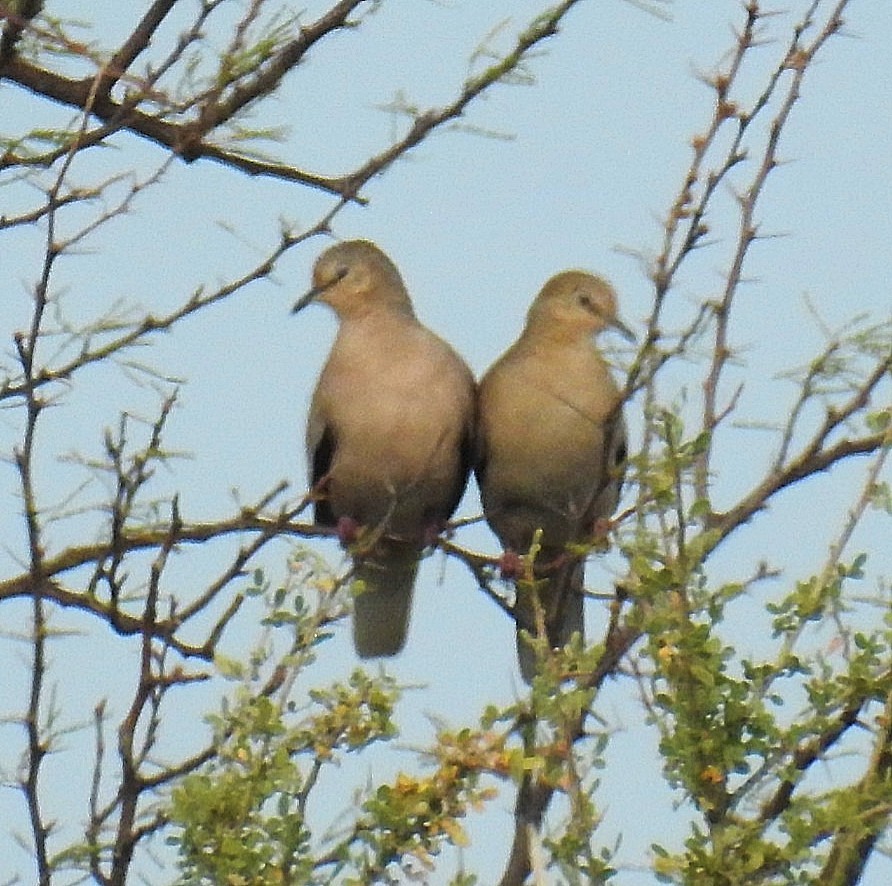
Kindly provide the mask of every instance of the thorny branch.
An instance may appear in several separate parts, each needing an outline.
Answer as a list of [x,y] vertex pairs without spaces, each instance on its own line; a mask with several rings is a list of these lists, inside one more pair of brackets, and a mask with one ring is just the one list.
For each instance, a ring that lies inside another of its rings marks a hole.
[[40,388],[59,382],[67,382],[78,372],[87,367],[107,360],[160,332],[167,331],[183,319],[239,292],[252,283],[270,276],[283,255],[295,247],[328,230],[331,220],[344,204],[338,204],[317,223],[298,234],[283,232],[277,246],[259,263],[240,277],[210,291],[198,290],[174,310],[160,316],[148,314],[135,323],[126,327],[121,334],[99,344],[92,344],[92,336],[85,336],[81,351],[68,361],[58,366],[41,366],[30,380],[5,379],[0,388],[0,400],[24,397],[29,385]]
[[730,532],[744,523],[765,506],[776,493],[810,476],[828,469],[839,462],[852,456],[870,454],[890,445],[890,434],[887,428],[860,437],[846,438],[828,445],[827,438],[854,415],[862,412],[870,402],[873,393],[892,371],[892,354],[881,358],[862,384],[842,406],[828,409],[824,421],[796,458],[792,459],[780,469],[775,468],[735,506],[724,513],[710,517],[710,525],[717,533],[716,542],[725,538]]
[[[295,507],[282,510],[278,516],[263,516],[253,508],[245,508],[235,517],[215,522],[119,530],[113,540],[67,548],[59,554],[45,559],[40,595],[65,608],[75,608],[100,618],[121,635],[141,634],[145,628],[143,616],[128,613],[118,605],[117,593],[105,602],[89,589],[81,593],[66,588],[60,580],[67,573],[92,564],[105,574],[108,562],[120,562],[128,555],[138,551],[161,549],[172,536],[174,546],[202,544],[231,535],[256,534],[254,541],[239,550],[232,563],[222,574],[230,580],[242,572],[247,561],[268,541],[284,536],[323,537],[332,535],[331,529],[293,521],[307,507],[305,499]],[[198,646],[178,641],[176,631],[211,601],[211,594],[207,590],[199,600],[182,611],[154,621],[150,628],[153,636],[166,642],[186,657],[212,658],[214,651],[212,637]],[[0,601],[34,595],[37,586],[31,572],[0,581]],[[219,577],[211,586],[217,593],[227,584]]]
[[[756,209],[770,173],[778,166],[778,144],[791,113],[800,96],[803,80],[815,56],[842,25],[842,14],[848,0],[839,0],[810,44],[802,45],[803,35],[813,26],[816,4],[810,8],[801,22],[794,29],[793,38],[781,63],[751,113],[739,115],[739,134],[743,132],[754,117],[768,105],[785,71],[791,71],[792,75],[782,97],[778,110],[768,125],[768,137],[755,172],[746,191],[738,197],[740,208],[739,233],[734,251],[725,279],[724,291],[720,301],[714,306],[716,321],[711,367],[703,384],[704,396],[703,429],[710,434],[710,441],[700,459],[697,481],[698,494],[705,498],[708,493],[708,466],[713,434],[721,419],[721,411],[717,403],[721,374],[732,353],[729,335],[729,324],[732,304],[741,284],[745,264],[752,244],[759,236],[759,227],[755,217]],[[748,9],[748,24],[758,12],[758,2],[750,2]],[[722,107],[727,100],[718,81],[718,106]],[[733,109],[729,108],[722,113],[731,113]]]
[[[143,454],[127,458],[123,429],[106,447],[117,482],[107,539],[50,553],[45,549],[32,460],[39,420],[51,392],[87,367],[107,360],[272,273],[283,254],[321,232],[348,201],[362,201],[361,188],[448,121],[460,118],[475,99],[521,64],[534,48],[554,34],[576,0],[561,3],[533,21],[502,60],[464,82],[452,103],[417,114],[406,135],[340,178],[319,176],[284,163],[260,159],[214,144],[212,137],[260,99],[274,92],[314,46],[334,33],[357,25],[350,16],[368,0],[335,3],[328,12],[279,43],[257,67],[176,102],[163,90],[163,77],[177,66],[218,4],[206,3],[167,57],[140,75],[133,71],[178,0],[155,0],[122,44],[88,76],[77,80],[39,66],[18,53],[23,33],[57,41],[60,36],[39,32],[40,2],[27,2],[1,5],[0,77],[84,112],[81,126],[69,143],[38,156],[6,150],[0,168],[62,165],[43,207],[0,220],[0,230],[43,220],[47,227],[45,262],[35,290],[31,326],[14,341],[20,372],[0,385],[0,397],[24,406],[27,414],[21,446],[15,454],[28,532],[29,561],[20,574],[0,581],[0,601],[26,597],[32,604],[32,681],[25,721],[28,743],[22,791],[26,795],[41,885],[50,883],[49,826],[38,801],[42,761],[50,750],[52,712],[44,709],[49,606],[75,608],[107,624],[114,632],[141,638],[139,670],[129,710],[118,728],[118,753],[124,774],[114,798],[103,806],[99,798],[105,748],[103,703],[95,707],[96,753],[87,837],[92,875],[102,883],[122,883],[137,842],[164,822],[155,817],[139,823],[139,798],[212,758],[213,747],[151,775],[144,770],[157,735],[161,701],[167,689],[205,678],[167,665],[168,655],[208,662],[242,602],[237,593],[199,641],[182,639],[181,628],[217,602],[263,547],[276,538],[325,536],[331,532],[299,521],[308,499],[269,515],[268,507],[285,489],[280,487],[229,518],[201,523],[184,521],[175,500],[169,521],[151,526],[131,525],[136,499],[150,474],[149,453],[156,451],[173,396],[166,401]],[[102,190],[65,192],[63,185],[73,155],[123,130],[157,143],[187,161],[211,159],[243,172],[291,181],[335,195],[339,202],[316,224],[297,234],[286,232],[261,262],[224,286],[197,291],[167,315],[147,315],[97,342],[88,334],[78,355],[57,365],[36,359],[45,337],[49,282],[55,259],[110,218],[126,210],[146,183],[134,184],[125,199],[67,241],[56,239],[56,216],[61,208],[101,195]],[[767,178],[776,167],[779,139],[798,98],[804,76],[827,40],[840,31],[846,0],[838,1],[809,44],[802,41],[815,27],[820,0],[813,1],[762,93],[748,110],[741,110],[732,95],[744,58],[759,41],[759,26],[767,15],[756,0],[747,0],[745,21],[727,69],[709,80],[717,101],[711,122],[693,142],[694,157],[665,225],[662,250],[650,268],[655,294],[645,342],[629,372],[625,393],[654,398],[658,372],[711,329],[713,349],[704,387],[703,429],[712,434],[732,408],[719,403],[719,381],[731,355],[730,319],[751,245],[760,238],[755,212]],[[823,422],[797,454],[792,456],[796,418],[809,398],[806,388],[784,433],[779,456],[762,482],[733,507],[706,519],[716,546],[759,511],[781,490],[851,457],[884,451],[890,444],[888,430],[838,439],[847,422],[862,415],[892,366],[885,355],[843,403],[828,409]],[[706,241],[709,211],[721,186],[753,156],[746,138],[781,96],[749,186],[738,195],[739,229],[721,297],[704,304],[671,345],[661,328],[666,300],[685,259]],[[160,612],[162,578],[171,552],[234,535],[249,538],[190,604]],[[539,830],[557,787],[531,770],[523,775],[517,796],[514,843],[502,886],[525,883],[531,869],[531,839]],[[596,665],[577,680],[580,688],[596,692],[642,636],[640,612],[624,612],[625,599],[617,598]],[[865,703],[858,698],[822,733],[792,751],[796,772],[805,773],[856,721]],[[483,590],[507,613],[512,607],[491,587],[495,559],[445,539],[438,547],[465,564]],[[146,595],[126,601],[123,563],[139,550],[153,553]],[[853,847],[839,838],[827,868],[853,870],[868,855],[877,831]],[[789,806],[797,781],[790,779],[761,808],[762,819],[774,819]],[[118,813],[110,875],[101,871],[100,830]],[[889,769],[889,735],[882,736],[869,777],[885,778]],[[244,48],[257,6],[251,3],[230,44],[232,54]],[[564,727],[570,750],[586,737],[587,709]],[[736,127],[731,144],[711,170],[706,161],[727,126]],[[711,450],[707,447],[698,469],[697,493],[705,499]],[[92,570],[83,592],[64,585],[71,573]],[[525,749],[534,756],[536,742],[530,737]]]
[[[546,812],[557,789],[554,783],[543,778],[534,771],[528,771],[523,776],[519,785],[515,809],[515,830],[508,862],[499,886],[522,886],[532,871],[532,849],[534,836],[539,833]],[[611,606],[611,617],[602,645],[603,650],[594,668],[578,680],[579,689],[597,692],[608,677],[616,673],[622,659],[642,636],[641,630],[634,625],[634,619],[622,618],[623,600],[619,596]],[[561,739],[571,748],[586,738],[586,723],[591,712],[587,707],[576,718],[566,725]],[[528,731],[524,750],[532,757],[537,751],[533,731]]]
[[[342,0],[311,24],[297,26],[297,36],[283,42],[261,64],[225,90],[221,84],[199,98],[190,119],[177,120],[176,107],[158,88],[159,71],[143,76],[128,74],[177,0],[157,0],[124,43],[93,77],[73,79],[34,64],[13,53],[0,66],[0,78],[88,113],[103,124],[79,136],[78,148],[99,144],[116,132],[127,131],[159,144],[189,162],[206,158],[254,176],[264,176],[290,181],[352,201],[366,202],[358,193],[369,180],[383,172],[442,125],[462,115],[469,104],[519,66],[540,43],[557,33],[559,24],[578,0],[566,0],[537,18],[519,36],[513,49],[494,65],[465,81],[456,99],[448,105],[419,113],[406,136],[347,175],[330,177],[313,174],[286,163],[262,159],[212,143],[207,137],[235,120],[248,107],[275,91],[315,44],[341,30],[355,26],[348,16],[369,0]],[[64,154],[66,147],[39,157],[20,156],[10,151],[0,158],[0,169],[16,165],[48,165]],[[188,44],[200,36],[197,27],[183,39],[161,71],[181,60]],[[123,99],[113,98],[112,89],[126,78],[128,89]],[[141,109],[141,105],[159,105],[157,112]]]
[[[764,89],[749,110],[740,109],[732,95],[745,58],[760,41],[761,20],[768,15],[756,0],[745,3],[745,21],[726,69],[708,80],[716,95],[715,112],[704,134],[693,140],[694,155],[682,187],[665,224],[663,248],[651,267],[654,297],[646,338],[629,370],[625,390],[626,400],[642,389],[653,399],[659,372],[672,357],[682,354],[713,324],[712,358],[704,382],[702,429],[709,439],[697,463],[694,482],[696,498],[708,501],[713,433],[735,405],[720,406],[718,400],[722,371],[732,353],[729,334],[734,299],[743,280],[746,258],[759,236],[755,213],[769,175],[776,167],[779,141],[800,94],[804,75],[828,40],[840,31],[846,0],[836,3],[821,24],[815,21],[820,1],[813,2],[793,32],[790,42]],[[857,455],[884,453],[892,443],[888,429],[830,442],[830,437],[855,415],[862,416],[878,386],[892,373],[892,354],[886,352],[858,384],[847,401],[828,409],[823,423],[795,457],[788,458],[798,409],[794,411],[779,459],[767,476],[732,509],[706,517],[711,540],[701,548],[704,558],[783,489]],[[753,158],[753,151],[746,139],[769,107],[777,105],[748,187],[738,195],[739,226],[721,297],[715,302],[705,302],[674,344],[667,346],[661,324],[665,303],[680,268],[693,251],[704,244],[709,228],[707,220],[719,187],[733,171]],[[531,837],[539,831],[555,788],[531,772],[524,775],[518,790],[514,842],[500,886],[521,886],[533,872]],[[623,628],[614,617],[604,641],[600,668],[582,684],[596,689],[605,674],[614,673],[620,661],[642,635],[637,628]],[[840,714],[837,723],[795,752],[795,767],[803,772],[855,722],[866,701],[861,698]],[[762,813],[767,816],[779,814],[791,796],[796,784],[784,782]],[[730,143],[713,169],[707,169],[707,157],[728,125],[737,126]],[[584,737],[585,711],[565,736],[572,745]],[[677,513],[678,533],[683,533],[685,515]],[[810,42],[803,43],[804,35],[818,28]],[[676,488],[676,506],[680,506],[682,491]]]
[[[52,871],[48,849],[48,838],[52,829],[41,813],[39,783],[44,759],[51,749],[52,732],[44,727],[53,723],[55,711],[45,711],[46,647],[49,630],[45,595],[46,579],[40,510],[34,475],[34,457],[39,419],[45,405],[34,382],[40,333],[49,300],[49,282],[54,264],[59,254],[56,248],[56,210],[52,209],[47,216],[46,244],[42,270],[34,292],[34,305],[28,333],[16,335],[14,341],[24,380],[24,397],[27,415],[21,446],[15,450],[15,462],[18,469],[28,535],[29,557],[28,581],[31,587],[32,613],[32,650],[31,683],[25,723],[28,739],[26,774],[21,786],[27,801],[40,886],[49,886]],[[53,207],[71,159],[69,155],[48,195],[48,204]]]
[[[109,884],[124,885],[137,838],[136,827],[138,803],[144,790],[140,773],[146,756],[154,743],[158,722],[158,708],[164,684],[159,682],[156,672],[157,658],[154,639],[154,627],[157,621],[161,577],[175,544],[177,531],[180,521],[177,503],[174,499],[168,534],[151,565],[149,586],[141,618],[143,625],[138,683],[128,712],[118,729],[118,751],[122,772],[118,793],[119,813]],[[142,749],[137,750],[137,728],[148,705],[150,709],[149,722],[145,728]]]

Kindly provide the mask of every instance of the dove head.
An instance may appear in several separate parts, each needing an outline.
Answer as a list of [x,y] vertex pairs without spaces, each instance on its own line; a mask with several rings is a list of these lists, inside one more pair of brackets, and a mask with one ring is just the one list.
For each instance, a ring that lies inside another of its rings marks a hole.
[[527,328],[541,328],[561,337],[591,336],[609,328],[615,329],[628,339],[634,342],[634,333],[618,318],[616,293],[611,285],[601,278],[583,271],[569,270],[558,274],[548,280],[533,302],[527,317]]
[[314,301],[320,301],[329,305],[341,318],[361,315],[382,308],[413,314],[411,301],[397,269],[390,259],[370,241],[354,240],[339,243],[327,249],[317,260],[313,269],[312,288],[298,301],[293,310],[295,314]]

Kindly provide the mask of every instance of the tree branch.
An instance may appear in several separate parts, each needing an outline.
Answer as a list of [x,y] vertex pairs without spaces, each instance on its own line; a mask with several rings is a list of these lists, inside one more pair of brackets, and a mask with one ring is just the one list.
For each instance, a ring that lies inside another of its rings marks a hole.
[[834,836],[832,849],[817,882],[831,886],[854,886],[860,882],[866,865],[878,840],[884,832],[892,814],[892,810],[888,798],[888,787],[892,773],[892,696],[886,702],[874,751],[868,770],[853,791],[853,795],[863,799],[861,806],[868,802],[872,808],[862,809],[855,823],[842,826]]
[[[556,790],[554,783],[531,770],[523,774],[518,790],[514,816],[514,835],[508,863],[498,886],[523,886],[532,871],[531,851],[533,844],[532,838],[540,829],[546,811]],[[578,690],[598,690],[608,676],[615,673],[621,660],[643,634],[637,624],[640,619],[630,616],[623,623],[620,618],[623,600],[619,596],[612,605],[611,617],[603,643],[603,651],[591,672],[578,680]],[[569,723],[561,740],[572,746],[585,737],[585,724],[591,713],[591,706],[587,706]],[[530,734],[525,741],[534,753],[534,735]]]

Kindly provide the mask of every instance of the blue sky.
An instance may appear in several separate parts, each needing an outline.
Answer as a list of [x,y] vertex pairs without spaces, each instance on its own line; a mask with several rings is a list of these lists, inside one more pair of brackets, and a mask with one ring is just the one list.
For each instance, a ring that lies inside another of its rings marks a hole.
[[[663,3],[668,21],[619,0],[581,3],[527,66],[532,85],[497,85],[461,121],[499,136],[486,137],[458,129],[436,134],[365,189],[370,205],[345,208],[333,224],[337,236],[371,238],[390,254],[403,273],[419,315],[482,372],[519,333],[528,303],[546,278],[565,267],[587,267],[613,280],[626,321],[639,328],[651,305],[649,281],[629,252],[652,254],[659,248],[661,224],[690,159],[690,140],[710,119],[712,95],[696,75],[715,71],[731,47],[742,4],[728,0]],[[766,231],[782,235],[755,248],[732,334],[744,362],[731,376],[745,381],[738,416],[750,422],[782,421],[797,391],[776,373],[804,363],[824,340],[808,304],[833,328],[858,312],[889,319],[888,243],[892,241],[892,127],[890,123],[892,16],[887,6],[854,0],[843,36],[832,40],[809,75],[779,153],[786,163],[772,175],[758,216]],[[186,380],[166,438],[169,448],[189,454],[153,481],[159,497],[177,490],[186,519],[209,519],[287,479],[299,490],[304,480],[303,421],[310,392],[335,330],[333,317],[321,307],[290,318],[288,309],[308,285],[311,263],[327,243],[320,239],[291,252],[268,280],[185,322],[135,357]],[[311,172],[342,174],[387,145],[405,122],[383,109],[399,95],[422,108],[450,101],[468,72],[468,60],[483,42],[503,51],[542,4],[525,0],[423,2],[384,5],[359,31],[336,36],[319,47],[250,122],[287,128],[287,140],[272,151]],[[65,316],[84,320],[120,301],[160,313],[194,290],[243,274],[275,242],[282,218],[296,226],[313,224],[332,203],[323,195],[199,163],[173,163],[127,216],[110,223],[61,264],[54,282]],[[386,668],[413,689],[403,701],[401,748],[425,746],[438,719],[454,726],[474,722],[485,701],[508,702],[521,691],[514,661],[512,624],[477,590],[460,564],[433,557],[422,565],[408,649]],[[659,781],[659,764],[631,680],[608,685],[597,710],[616,731],[600,793],[606,844],[622,833],[620,886],[644,886],[650,841],[679,846],[687,822]],[[761,592],[781,596],[790,581],[817,568],[840,520],[828,525],[823,513],[841,514],[864,470],[858,465],[781,497],[715,565],[719,574],[742,575],[764,555],[788,569],[786,578]],[[39,451],[45,501],[78,488],[86,473],[60,455],[100,453],[103,427],[115,424],[120,409],[150,415],[156,397],[115,371],[96,369],[64,396],[47,420]],[[69,723],[87,722],[99,693],[121,701],[135,678],[135,644],[100,645],[93,635],[58,641],[53,670]],[[717,243],[694,257],[678,280],[676,316],[718,291],[734,228],[733,195],[721,193],[713,223]],[[28,291],[42,260],[41,232],[24,230],[0,262],[7,293],[0,310],[8,364],[12,332],[28,323]],[[774,438],[766,432],[735,430],[722,439],[715,496],[731,501],[773,454]],[[483,820],[472,821],[465,863],[487,883],[498,877],[508,848],[513,798],[506,790]],[[351,805],[350,791],[368,776],[415,765],[408,750],[388,749],[331,773],[326,805],[310,810],[320,823]],[[73,734],[47,771],[59,781],[47,804],[62,821],[76,821],[86,808],[71,806],[86,778],[83,736]],[[72,173],[84,183],[133,164],[146,176],[165,161],[159,149],[122,135],[113,150],[91,153]],[[0,467],[2,574],[14,574],[24,549],[14,469]],[[5,84],[0,87],[0,134],[68,116]],[[0,684],[0,716],[23,704],[24,651],[5,648],[0,657],[7,678]],[[356,664],[346,629],[325,647],[317,677],[344,676]],[[204,735],[197,693],[166,739],[171,753]],[[105,48],[123,35],[118,4],[96,2],[94,39]],[[853,540],[853,550],[874,550],[871,578],[891,572],[878,520]],[[760,601],[731,629],[744,649],[765,650]],[[743,82],[757,89],[778,54],[772,42],[752,53]],[[97,523],[88,513],[53,524],[48,539],[57,548]],[[217,555],[188,552],[173,567],[183,585],[198,578]],[[680,369],[667,400],[695,399],[700,379]],[[0,820],[24,824],[20,799],[0,787]],[[25,857],[3,829],[0,852],[28,882]],[[591,564],[587,580],[596,590],[609,586],[615,557]],[[0,441],[5,456],[19,434],[19,417],[0,414]],[[486,528],[474,527],[460,536],[468,545],[497,550]],[[771,34],[785,34],[803,2],[770,21]],[[889,863],[877,863],[863,881],[870,886],[888,881]],[[260,559],[271,575],[281,574],[284,547]],[[590,603],[586,620],[595,638],[606,614]],[[50,3],[56,15],[83,15],[81,3]],[[470,488],[459,514],[477,513],[476,491]],[[88,623],[66,614],[58,625],[87,632]],[[633,402],[627,410],[634,440],[642,427]],[[5,604],[5,629],[27,610]],[[16,729],[0,724],[0,747],[10,747]],[[102,490],[88,485],[76,501],[96,502]],[[16,755],[2,751],[4,777]],[[333,543],[319,546],[337,563]],[[166,882],[148,865],[149,882]],[[230,639],[236,653],[248,634]]]

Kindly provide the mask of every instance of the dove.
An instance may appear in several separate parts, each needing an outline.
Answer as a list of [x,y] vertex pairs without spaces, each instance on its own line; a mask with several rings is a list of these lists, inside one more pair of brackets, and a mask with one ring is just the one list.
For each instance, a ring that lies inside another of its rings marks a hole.
[[403,280],[393,262],[373,242],[354,239],[328,248],[314,264],[312,289],[293,307],[297,313],[315,301],[328,305],[338,317],[338,331],[312,397],[305,433],[316,524],[337,527],[341,540],[353,550],[357,592],[354,598],[353,633],[356,652],[363,658],[395,655],[405,646],[414,586],[421,551],[433,543],[460,502],[472,464],[475,427],[475,383],[470,369],[452,347],[419,322]]
[[536,672],[536,657],[525,634],[537,635],[537,606],[552,648],[563,646],[574,632],[583,633],[583,587],[584,555],[567,549],[590,542],[599,522],[610,517],[618,504],[627,449],[621,394],[593,337],[611,327],[634,341],[634,335],[618,317],[616,293],[605,280],[583,271],[569,270],[550,278],[531,304],[521,336],[484,374],[478,392],[478,438],[475,470],[486,520],[504,548],[503,573],[511,575],[519,555],[527,554],[537,537],[541,545],[533,570],[535,591],[519,588],[514,610],[521,675],[530,684]]

